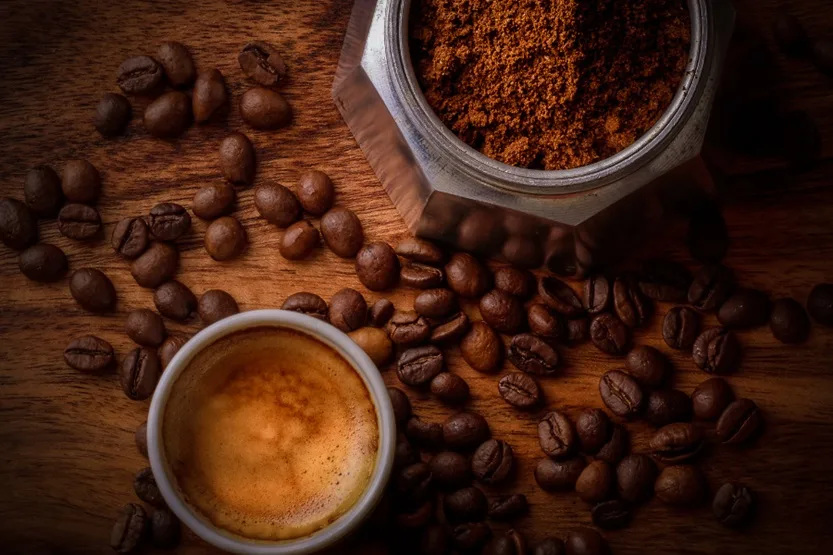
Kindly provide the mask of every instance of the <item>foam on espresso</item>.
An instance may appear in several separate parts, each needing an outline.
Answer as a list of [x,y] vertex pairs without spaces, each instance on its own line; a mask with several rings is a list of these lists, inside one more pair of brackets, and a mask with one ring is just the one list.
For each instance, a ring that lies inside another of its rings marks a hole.
[[235,535],[258,540],[281,540],[306,536],[324,527],[349,510],[365,490],[375,466],[379,437],[375,408],[361,377],[337,352],[310,336],[284,328],[262,327],[238,332],[217,341],[195,357],[173,386],[163,420],[163,439],[167,457],[185,500],[214,525]]

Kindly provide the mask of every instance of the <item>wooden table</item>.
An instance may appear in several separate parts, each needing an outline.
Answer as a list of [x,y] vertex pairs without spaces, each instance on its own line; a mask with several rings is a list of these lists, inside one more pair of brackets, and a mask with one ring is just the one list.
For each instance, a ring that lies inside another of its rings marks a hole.
[[[320,167],[334,178],[340,203],[358,212],[369,238],[395,242],[407,232],[330,100],[330,88],[351,6],[350,1],[264,2],[245,1],[65,2],[12,0],[0,4],[0,194],[21,198],[22,179],[29,167],[46,162],[60,169],[65,159],[88,158],[101,170],[105,189],[99,205],[108,235],[120,217],[144,214],[160,200],[189,204],[198,187],[222,179],[214,157],[219,139],[230,130],[244,128],[235,107],[225,125],[194,126],[177,142],[150,139],[136,116],[125,138],[102,140],[91,127],[93,107],[102,93],[116,90],[114,72],[126,56],[154,52],[161,40],[176,39],[190,45],[199,67],[219,67],[236,99],[248,86],[237,67],[236,53],[247,40],[263,37],[279,46],[292,70],[284,92],[297,114],[292,128],[270,133],[248,130],[259,155],[258,183],[273,181],[293,186],[300,171]],[[118,312],[96,317],[81,310],[70,297],[66,280],[53,285],[30,284],[17,270],[17,254],[0,247],[0,551],[6,553],[106,553],[111,522],[121,505],[133,501],[132,474],[147,464],[134,448],[133,431],[145,418],[147,403],[130,401],[121,393],[116,376],[89,377],[64,366],[61,352],[73,337],[94,332],[112,343],[121,357],[133,347],[122,330],[127,311],[152,306],[151,291],[140,289],[103,239],[84,245],[59,236],[54,221],[41,222],[41,238],[66,250],[72,268],[98,266],[112,278],[119,295]],[[672,510],[655,501],[638,510],[629,529],[606,534],[617,554],[673,553],[828,553],[833,542],[833,487],[832,330],[815,327],[806,345],[788,348],[777,343],[766,328],[740,333],[746,352],[741,370],[729,379],[737,394],[755,399],[766,413],[766,434],[754,447],[740,450],[720,448],[701,464],[713,489],[728,479],[746,482],[760,497],[760,515],[752,529],[740,533],[721,528],[706,505],[693,510]],[[833,82],[805,63],[774,56],[774,67],[782,76],[756,89],[779,94],[788,107],[805,109],[815,119],[826,141],[823,162],[805,173],[784,172],[780,159],[719,154],[720,166],[731,176],[724,189],[732,247],[727,261],[744,284],[805,301],[813,283],[833,280],[833,109]],[[199,294],[210,288],[225,288],[247,309],[279,306],[287,294],[307,288],[328,298],[341,287],[360,287],[351,264],[322,248],[308,261],[290,264],[276,253],[280,233],[257,217],[250,189],[240,194],[238,214],[252,242],[243,258],[227,264],[212,262],[201,245],[205,223],[195,220],[192,232],[179,242],[183,260],[177,277]],[[536,416],[517,413],[496,396],[497,378],[476,374],[452,350],[450,366],[473,387],[469,408],[487,415],[495,436],[510,440],[518,456],[519,476],[506,490],[527,494],[532,513],[515,524],[535,541],[591,522],[588,508],[573,494],[546,494],[532,480],[533,462],[541,456],[535,433]],[[581,406],[602,406],[596,388],[601,373],[622,363],[586,345],[564,352],[567,363],[560,377],[544,380],[548,405],[574,415]],[[772,47],[768,30],[776,7],[786,5],[816,35],[833,32],[829,0],[737,0],[743,29],[763,34]],[[675,386],[689,392],[706,377],[687,357],[671,351],[658,339],[659,316],[648,329],[638,332],[637,341],[658,346],[674,361]],[[667,255],[692,264],[682,245],[684,226],[679,223],[644,248],[644,254]],[[438,422],[451,412],[423,394],[412,395],[418,414]],[[178,553],[215,552],[189,532]],[[409,307],[415,292],[401,288],[389,296],[400,306]],[[631,424],[637,450],[644,447],[649,428]],[[200,327],[196,318],[185,326],[168,322],[169,331],[193,333]],[[386,371],[385,380],[396,384],[395,374]]]

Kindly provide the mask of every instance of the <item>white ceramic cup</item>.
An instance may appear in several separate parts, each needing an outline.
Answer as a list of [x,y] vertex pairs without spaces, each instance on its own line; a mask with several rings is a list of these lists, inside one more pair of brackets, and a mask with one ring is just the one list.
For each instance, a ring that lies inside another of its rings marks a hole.
[[[329,324],[303,314],[281,310],[258,310],[238,314],[220,321],[202,330],[184,345],[170,362],[160,379],[151,402],[148,419],[148,454],[155,479],[164,498],[170,508],[186,526],[207,542],[221,549],[234,553],[250,555],[298,555],[315,553],[336,543],[353,531],[368,517],[382,496],[392,470],[396,435],[394,414],[386,387],[377,368],[367,355],[348,336]],[[348,511],[328,526],[308,536],[296,539],[271,542],[245,539],[218,528],[186,503],[178,490],[164,451],[162,431],[165,409],[174,383],[196,354],[226,335],[243,330],[263,326],[283,327],[304,333],[333,348],[357,371],[369,392],[376,410],[379,434],[379,448],[373,473],[365,491]]]

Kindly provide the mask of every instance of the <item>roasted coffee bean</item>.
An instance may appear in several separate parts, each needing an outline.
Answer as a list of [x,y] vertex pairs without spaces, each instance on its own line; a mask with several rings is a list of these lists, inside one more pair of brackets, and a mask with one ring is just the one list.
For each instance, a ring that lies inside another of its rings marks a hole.
[[630,445],[629,435],[626,429],[618,424],[613,424],[610,437],[595,456],[596,459],[605,461],[613,465],[618,464],[628,452]]
[[526,496],[523,494],[512,494],[512,495],[500,497],[491,502],[489,508],[488,517],[493,520],[506,521],[515,519],[522,516],[528,512],[529,506]]
[[160,360],[161,369],[164,370],[168,365],[180,349],[184,346],[188,339],[187,337],[179,336],[168,336],[159,349],[158,355]]
[[104,137],[109,138],[117,136],[122,134],[126,128],[132,116],[132,109],[128,99],[119,94],[113,93],[105,93],[97,104],[93,121],[94,126],[99,133]]
[[180,91],[171,91],[160,96],[146,107],[143,118],[145,129],[154,137],[166,139],[176,138],[186,131],[192,120],[192,103],[188,95]]
[[419,454],[403,432],[399,432],[397,438],[394,454],[394,469],[400,469],[419,461]]
[[586,317],[566,321],[567,322],[567,333],[566,342],[570,345],[577,345],[586,341],[590,336],[590,320]]
[[579,476],[587,465],[582,457],[573,457],[563,460],[556,461],[550,458],[539,459],[534,470],[534,476],[537,483],[544,491],[562,491],[575,489],[574,488]]
[[187,320],[190,316],[197,308],[198,303],[196,298],[189,288],[180,282],[175,280],[171,280],[163,284],[155,290],[153,295],[154,303],[158,311],[164,316],[171,319],[179,321]]
[[618,485],[618,493],[622,500],[632,504],[639,504],[647,501],[653,496],[654,486],[657,475],[657,468],[654,462],[649,456],[642,454],[631,454],[622,459],[616,467],[616,481]]
[[732,271],[722,265],[710,265],[704,267],[695,274],[688,292],[688,302],[699,310],[709,312],[716,311],[729,297],[734,286],[734,279]]
[[614,370],[606,373],[601,378],[599,386],[601,398],[609,410],[619,417],[632,418],[639,414],[642,409],[644,398],[643,392],[637,381],[622,371]]
[[473,449],[488,439],[490,434],[489,426],[484,418],[479,414],[468,412],[461,412],[446,419],[442,426],[443,434],[443,440],[446,446],[451,449],[463,451]]
[[700,318],[696,311],[687,307],[675,307],[668,312],[664,318],[662,330],[663,337],[667,345],[674,349],[688,351],[692,349],[694,343],[700,332]]
[[[323,321],[328,321],[328,305],[321,297],[315,294],[306,292],[300,292],[289,296],[282,305],[281,309],[305,314]],[[356,304],[360,305],[363,298]],[[351,293],[347,295],[354,297]],[[352,321],[352,315],[349,319]]]
[[82,308],[90,312],[109,312],[114,310],[116,303],[116,291],[110,279],[100,270],[88,268],[83,268],[73,272],[69,284],[71,295]]
[[406,286],[421,289],[429,289],[438,287],[442,285],[444,280],[444,275],[442,269],[427,265],[415,263],[408,263],[401,267],[400,276],[401,283]]
[[612,296],[612,288],[610,282],[606,276],[600,274],[596,274],[588,278],[584,285],[584,292],[583,301],[585,310],[590,314],[598,314],[607,310],[610,304]]
[[[349,288],[345,288],[336,293],[331,299],[328,311],[329,321],[336,327],[345,332],[349,332],[364,326],[367,318],[367,304],[363,296],[356,290]],[[303,312],[310,312],[304,309]]]
[[765,293],[752,289],[742,289],[730,296],[720,307],[718,314],[718,320],[724,327],[733,328],[748,328],[761,326],[768,322],[771,310],[771,302]]
[[186,88],[194,82],[196,75],[196,71],[194,63],[190,53],[185,45],[174,41],[163,42],[158,48],[156,58],[162,66],[166,76],[171,85],[176,88]]
[[575,431],[571,422],[564,414],[555,411],[551,411],[538,424],[537,429],[539,444],[543,452],[547,455],[554,458],[562,458],[571,454],[575,449],[577,445],[577,440]]
[[677,464],[688,461],[696,456],[702,449],[704,442],[702,429],[692,424],[680,422],[676,422],[665,426],[656,431],[652,437],[649,446],[653,457],[658,461],[664,464]]
[[147,249],[150,242],[150,232],[143,218],[128,217],[120,220],[114,229],[111,238],[111,245],[115,252],[126,259],[135,259],[144,253]]
[[151,542],[154,546],[159,548],[168,549],[176,547],[179,543],[181,535],[181,527],[179,519],[167,508],[158,508],[154,512],[151,518],[150,529],[150,534]]
[[368,324],[375,327],[384,327],[393,315],[395,310],[394,304],[390,300],[382,298],[375,302],[369,310],[368,319]]
[[210,221],[227,214],[231,211],[236,197],[235,189],[230,184],[223,182],[219,182],[204,186],[198,190],[195,194],[192,205],[192,210],[197,217],[201,219]]
[[508,478],[513,468],[514,458],[513,451],[510,445],[504,441],[500,440],[490,439],[479,446],[475,451],[472,457],[471,468],[472,472],[477,479],[486,484],[492,485],[500,483]]
[[452,315],[439,319],[430,319],[431,333],[428,341],[435,344],[448,343],[459,339],[469,330],[469,322],[468,318],[464,312],[460,311]]
[[443,402],[449,404],[459,404],[464,402],[469,398],[470,390],[468,385],[463,378],[458,375],[447,372],[441,372],[431,380],[430,387],[431,393]]
[[396,525],[401,528],[408,529],[417,529],[425,527],[431,519],[434,513],[434,505],[432,500],[427,500],[416,508],[406,512],[401,512],[396,515]]
[[508,350],[508,357],[511,363],[519,369],[527,373],[546,376],[554,375],[559,362],[559,356],[556,350],[544,341],[530,334],[521,334],[513,337]]
[[611,314],[607,313],[602,313],[592,318],[590,325],[590,337],[594,345],[603,352],[613,355],[621,356],[625,354],[630,344],[630,333],[627,327],[617,318]]
[[197,310],[200,318],[204,324],[209,325],[240,312],[237,303],[233,297],[225,291],[215,289],[206,291],[200,298],[198,303]]
[[807,305],[807,309],[809,313],[816,322],[825,326],[833,326],[833,284],[823,283],[815,286],[812,290],[808,298]]
[[3,197],[0,201],[0,240],[8,247],[15,250],[23,250],[36,243],[38,238],[38,230],[37,223],[34,213],[24,204],[14,199]]
[[[440,524],[432,524],[427,527],[421,536],[418,555],[445,555],[448,553],[450,541],[446,528]],[[381,555],[388,553],[388,551],[382,550],[378,554]]]
[[675,262],[664,260],[652,260],[645,263],[642,268],[643,272],[638,281],[640,291],[647,297],[656,301],[677,303],[686,301],[689,288],[692,281],[691,272],[685,267]]
[[482,555],[527,555],[526,542],[522,535],[516,530],[511,530],[505,534],[492,539],[483,549]]
[[55,217],[63,204],[63,195],[60,178],[50,166],[40,165],[28,171],[23,185],[25,203],[37,216],[47,218]]
[[492,535],[492,531],[488,524],[481,522],[470,522],[461,524],[453,527],[451,531],[452,539],[452,545],[458,550],[463,553],[479,553],[482,547],[488,542]]
[[626,527],[630,522],[631,518],[631,514],[625,503],[619,500],[608,500],[600,503],[594,506],[591,512],[592,520],[595,526],[607,530],[614,530]]
[[299,180],[297,196],[304,210],[309,213],[316,216],[321,216],[332,208],[335,195],[334,185],[328,175],[321,171],[314,170],[302,174]]
[[393,344],[385,331],[381,329],[372,327],[363,327],[348,333],[349,337],[369,356],[373,363],[380,367],[389,362],[393,354],[394,349]]
[[630,351],[627,356],[625,362],[625,368],[628,373],[638,381],[644,385],[655,387],[661,384],[665,376],[668,362],[664,355],[658,350],[649,346],[637,346]]
[[435,266],[439,266],[443,264],[445,260],[445,255],[441,249],[432,243],[424,240],[413,237],[408,237],[400,242],[395,249],[398,255],[413,262]]
[[813,42],[812,56],[811,58],[817,70],[829,77],[833,77],[833,41],[826,38],[821,38]]
[[507,403],[516,408],[523,410],[533,409],[540,403],[542,394],[540,388],[535,380],[527,374],[515,372],[508,374],[501,378],[498,384],[498,390],[500,395]]
[[137,309],[129,313],[125,322],[125,331],[129,338],[139,345],[147,347],[159,347],[163,342],[167,334],[163,320],[159,315],[148,309]]
[[467,457],[461,454],[451,451],[442,451],[431,458],[428,464],[432,474],[434,482],[440,487],[447,490],[455,490],[469,486],[472,481],[469,462]]
[[617,278],[614,283],[613,290],[613,301],[615,312],[622,323],[631,328],[638,328],[645,324],[650,317],[653,311],[653,307],[651,301],[643,295],[639,287],[638,278],[632,275],[624,275]]
[[430,338],[431,332],[431,327],[427,320],[416,313],[412,311],[396,311],[388,323],[389,335],[394,343],[398,345],[417,345],[425,342]]
[[64,351],[64,361],[71,367],[77,370],[87,373],[98,373],[108,369],[112,366],[115,357],[113,347],[107,342],[102,339],[92,335],[87,335],[75,339],[68,345]]
[[410,417],[412,412],[410,400],[406,394],[400,389],[392,387],[388,387],[387,389],[392,404],[396,422],[400,426],[404,425]]
[[523,300],[530,298],[535,293],[536,282],[535,277],[530,271],[509,266],[504,266],[494,271],[494,284],[495,288],[510,294]]
[[486,323],[499,332],[509,334],[518,333],[524,326],[526,319],[522,302],[516,297],[499,289],[495,289],[482,296],[479,305],[481,316]]
[[689,224],[687,236],[687,243],[689,250],[694,258],[702,262],[710,264],[717,264],[724,258],[728,249],[729,241],[727,228],[720,207],[711,201],[705,201],[694,208]]
[[179,257],[177,249],[172,245],[162,242],[152,242],[144,253],[134,260],[131,266],[131,273],[135,280],[141,287],[154,288],[173,277],[177,269]]
[[134,434],[134,437],[138,452],[146,459],[148,458],[147,429],[147,420],[141,424],[137,428]]
[[726,483],[717,491],[712,504],[713,513],[718,522],[728,527],[734,528],[739,527],[748,522],[754,511],[755,504],[753,496],[751,492],[745,485],[737,483]]
[[784,343],[791,344],[803,343],[809,335],[810,327],[810,320],[801,304],[795,300],[790,298],[782,298],[773,303],[772,311],[770,315],[769,324],[771,332],[775,338]]
[[116,553],[132,553],[138,549],[142,544],[146,536],[148,529],[148,520],[144,509],[140,504],[128,503],[121,511],[119,516],[113,526],[110,537],[110,546]]
[[442,318],[457,310],[458,306],[456,295],[451,290],[440,288],[425,290],[417,296],[414,301],[414,310],[419,314],[427,318]]
[[285,78],[287,71],[286,65],[276,48],[267,42],[259,41],[254,41],[245,45],[238,56],[238,63],[245,76],[259,84],[266,87],[272,87],[277,85]]
[[406,424],[406,434],[409,439],[416,444],[427,449],[439,449],[443,444],[443,428],[440,424],[425,421],[415,417],[411,417]]
[[566,549],[562,540],[554,538],[546,538],[539,543],[532,552],[532,555],[566,555]]
[[488,269],[474,257],[466,253],[454,253],[445,266],[445,273],[449,288],[460,296],[466,298],[476,298],[482,296],[492,287],[492,277]]
[[468,332],[463,338],[460,345],[461,354],[470,367],[482,373],[493,373],[498,371],[502,365],[503,355],[503,344],[499,336],[485,322],[474,322]]
[[46,283],[54,282],[62,279],[68,269],[68,259],[61,249],[53,245],[40,243],[26,249],[19,255],[18,263],[21,273],[31,280]]
[[325,242],[332,252],[342,258],[353,258],[360,249],[364,241],[364,236],[361,223],[355,213],[343,207],[335,207],[323,215],[320,221],[320,230]]
[[443,507],[445,516],[448,521],[453,524],[465,522],[478,522],[484,520],[488,511],[488,502],[486,497],[481,490],[475,487],[467,487],[448,494],[444,496],[443,503]]
[[292,119],[292,111],[290,106],[280,94],[274,91],[258,87],[246,91],[240,98],[240,113],[244,121],[254,128],[260,130],[273,130],[289,125]]
[[98,234],[102,227],[100,215],[96,209],[82,204],[67,204],[60,211],[58,215],[58,228],[60,233],[66,237],[76,240],[86,240],[91,238]]
[[70,160],[65,164],[61,182],[62,191],[68,202],[93,205],[97,202],[100,195],[101,187],[101,179],[98,170],[89,162],[85,160]]
[[692,403],[690,397],[682,391],[674,389],[666,390],[654,390],[649,393],[646,400],[643,417],[655,427],[662,427],[675,422],[686,422],[690,420],[692,416]]
[[706,480],[697,466],[683,465],[666,466],[657,478],[654,487],[657,498],[668,505],[694,505],[703,498],[706,488]]
[[399,260],[391,246],[386,243],[378,241],[369,243],[356,253],[355,270],[360,282],[372,291],[382,291],[393,287],[398,283],[400,266]]
[[146,348],[136,348],[127,355],[123,361],[120,370],[120,381],[123,391],[130,399],[138,401],[147,399],[152,395],[157,383],[158,378],[161,372],[161,364],[156,352]]
[[200,71],[197,76],[194,85],[192,96],[192,110],[195,122],[200,123],[205,123],[216,113],[222,108],[227,105],[229,97],[224,76],[217,68]]
[[[250,186],[254,182],[256,166],[256,155],[253,145],[247,136],[239,132],[235,132],[223,138],[219,148],[219,162],[224,178],[229,182],[237,185]],[[264,185],[256,191],[255,199],[257,208],[267,220],[281,227],[285,227],[287,222],[295,221],[299,216],[300,206],[294,194],[286,188],[280,185]]]
[[569,285],[554,277],[549,276],[540,278],[538,286],[538,293],[546,304],[558,312],[569,318],[575,318],[580,316],[584,313],[584,308],[578,296]]
[[566,341],[568,337],[568,329],[564,317],[560,314],[547,306],[543,304],[534,304],[529,307],[527,314],[527,322],[531,331],[536,335],[542,338],[555,341]]
[[399,502],[407,508],[413,508],[417,507],[427,500],[432,493],[433,480],[430,469],[426,463],[421,462],[417,462],[402,469],[395,478],[394,487],[394,491]]
[[434,346],[430,345],[409,349],[402,353],[397,363],[397,374],[401,382],[412,387],[416,387],[428,384],[436,376],[444,370],[444,358],[442,352]]
[[810,53],[812,47],[812,43],[800,21],[795,17],[780,10],[774,20],[772,26],[772,30],[775,41],[781,51],[785,54],[792,57],[803,57]]
[[146,467],[138,472],[134,478],[133,485],[135,493],[140,500],[157,507],[165,507],[165,502],[159,489],[152,471],[151,467]]
[[204,240],[204,247],[211,258],[217,261],[225,261],[233,259],[241,255],[245,249],[247,244],[247,235],[245,230],[238,220],[232,216],[223,216],[210,223],[206,229]]
[[741,352],[741,347],[734,333],[724,328],[712,328],[703,332],[695,342],[692,353],[695,364],[700,368],[709,373],[725,374],[734,371],[739,363]]
[[578,495],[583,501],[593,504],[602,502],[610,496],[615,480],[614,470],[606,461],[596,460],[590,462],[583,470],[576,481],[575,490]]
[[725,444],[740,444],[752,440],[763,424],[760,411],[756,404],[748,399],[739,399],[730,403],[722,413],[716,425],[716,433],[721,442]]
[[583,410],[578,416],[576,422],[576,433],[580,444],[581,452],[589,454],[595,454],[605,445],[610,437],[613,426],[605,412],[599,409],[588,408]]
[[733,393],[728,383],[721,378],[712,378],[700,384],[691,395],[693,414],[698,419],[711,421],[718,419],[725,409],[732,401],[734,397]]
[[605,540],[596,530],[588,528],[579,528],[568,533],[565,542],[565,551],[566,555],[608,555],[610,551]]
[[117,84],[126,95],[149,95],[159,91],[162,87],[164,82],[164,76],[163,69],[157,61],[148,56],[136,56],[127,59],[122,63],[118,71],[117,78]]

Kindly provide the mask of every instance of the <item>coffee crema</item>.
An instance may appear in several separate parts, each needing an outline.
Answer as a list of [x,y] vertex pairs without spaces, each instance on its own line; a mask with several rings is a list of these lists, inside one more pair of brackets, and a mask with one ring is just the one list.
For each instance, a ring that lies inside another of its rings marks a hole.
[[195,356],[174,384],[165,411],[162,431],[165,453],[185,502],[218,528],[245,538],[269,541],[286,540],[307,536],[329,525],[350,509],[367,488],[376,463],[380,439],[375,407],[361,376],[340,354],[311,336],[285,328],[261,327],[240,331],[220,339]]

